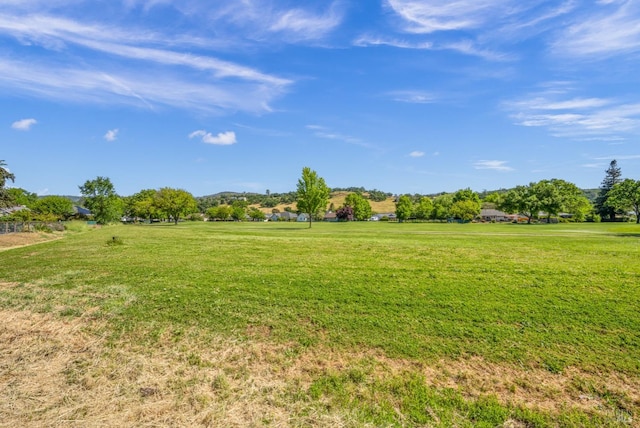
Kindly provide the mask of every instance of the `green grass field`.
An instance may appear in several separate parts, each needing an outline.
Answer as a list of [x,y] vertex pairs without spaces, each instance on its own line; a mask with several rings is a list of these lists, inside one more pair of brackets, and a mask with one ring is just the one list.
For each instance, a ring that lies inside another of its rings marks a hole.
[[[95,379],[118,383],[134,409],[162,395],[170,409],[161,413],[164,422],[222,426],[239,417],[237,426],[637,426],[640,406],[640,227],[628,224],[567,224],[547,225],[350,223],[305,225],[292,223],[197,223],[174,225],[129,225],[91,229],[74,225],[63,239],[0,252],[0,307],[5,314],[32,313],[51,321],[76,322],[83,333],[102,341],[91,357],[73,358],[63,364],[63,387],[77,390],[74,421],[93,422],[79,391],[96,391]],[[37,425],[54,417],[55,403],[45,413],[30,412],[27,404],[22,413],[0,407],[0,419]],[[167,378],[150,376],[160,360],[184,367]],[[137,362],[137,375],[126,375],[113,367],[117,358]],[[131,418],[131,425],[159,422],[159,410]],[[234,400],[259,410],[242,416],[229,411]],[[246,395],[254,379],[262,379],[268,386]],[[136,395],[145,382],[154,384],[150,397]],[[195,404],[185,407],[180,397],[191,397]],[[236,349],[236,358],[225,354],[225,349]]]

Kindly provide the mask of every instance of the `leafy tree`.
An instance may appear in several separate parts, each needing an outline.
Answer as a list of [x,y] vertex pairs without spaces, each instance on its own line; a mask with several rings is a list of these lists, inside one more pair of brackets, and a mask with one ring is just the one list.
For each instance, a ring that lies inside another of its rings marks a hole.
[[231,212],[230,214],[232,219],[236,221],[241,221],[245,219],[246,213],[245,209],[242,206],[238,205],[233,206],[232,204],[231,208]]
[[617,165],[617,161],[613,159],[605,172],[605,177],[602,182],[600,187],[599,193],[594,204],[596,212],[600,215],[603,220],[607,219],[609,221],[615,221],[616,209],[612,204],[607,204],[608,197],[609,193],[614,186],[622,181],[621,169]]
[[450,209],[450,213],[453,217],[468,221],[472,220],[481,213],[481,204],[479,195],[469,188],[466,189],[462,189],[455,192],[452,198],[452,204]]
[[39,199],[36,193],[29,192],[21,188],[9,188],[7,190],[15,205],[25,206],[31,208]]
[[592,210],[592,206],[582,190],[578,188],[575,184],[559,179],[553,179],[549,182],[558,190],[561,208],[559,209],[564,212],[572,214],[575,221],[584,221],[588,213]]
[[84,201],[84,205],[91,211],[96,221],[100,224],[106,224],[117,220],[121,217],[124,207],[121,198],[116,194],[115,189],[109,178],[98,176],[96,179],[87,181],[79,188]]
[[297,207],[301,212],[309,214],[309,229],[312,225],[312,218],[316,216],[322,211],[324,211],[328,203],[330,190],[326,185],[324,179],[318,176],[316,172],[312,170],[308,167],[304,167],[302,171],[302,175],[297,184]]
[[5,185],[8,179],[12,181],[10,182],[15,182],[15,175],[9,171],[6,167],[7,165],[4,160],[0,160],[0,207],[7,207],[12,205],[15,203],[13,199],[11,194],[5,189]]
[[167,216],[172,219],[175,224],[178,224],[180,218],[197,211],[197,203],[192,194],[184,190],[166,187],[160,189],[155,196],[155,205],[159,211],[163,213]]
[[369,201],[364,198],[361,194],[357,193],[350,193],[345,199],[345,206],[349,206],[353,208],[353,219],[360,221],[365,221],[369,219],[372,215],[372,210]]
[[434,205],[433,207],[433,202],[430,197],[424,197],[420,198],[419,202],[415,205],[415,214],[416,218],[421,220],[425,220],[429,219],[433,211]]
[[395,211],[397,219],[401,222],[407,220],[412,217],[413,211],[413,203],[411,197],[408,195],[403,195],[399,197],[399,198],[396,204],[396,211]]
[[221,205],[216,207],[212,207],[207,210],[206,214],[209,219],[212,219],[224,221],[228,220],[231,215],[231,207],[227,205]]
[[368,192],[369,195],[369,199],[370,199],[377,202],[381,202],[386,200],[388,196],[388,194],[382,191],[375,189]]
[[531,183],[526,186],[520,185],[504,194],[498,208],[510,214],[518,214],[527,217],[527,223],[531,223],[532,219],[537,217],[540,210],[540,202],[535,192],[534,183]]
[[153,189],[144,189],[124,199],[125,201],[125,214],[130,217],[146,219],[150,221],[154,218],[158,217],[159,215],[158,209],[156,205],[156,197],[157,191]]
[[73,204],[71,200],[62,196],[46,196],[39,199],[31,206],[32,211],[37,214],[52,217],[53,219],[62,220],[66,219],[73,215]]
[[345,205],[337,210],[336,213],[336,217],[337,217],[339,221],[353,221],[354,217],[354,211],[352,207],[347,205]]
[[433,219],[440,220],[445,220],[450,217],[450,210],[453,203],[453,194],[441,194],[443,195],[436,196],[433,201],[433,208],[431,216]]
[[479,209],[477,205],[474,201],[470,200],[460,200],[453,203],[450,209],[450,213],[454,218],[462,220],[466,222],[473,220],[480,213]]
[[250,218],[254,221],[261,221],[265,220],[266,216],[264,212],[263,212],[257,208],[254,207],[250,209],[248,214]]
[[611,208],[624,211],[633,210],[636,217],[636,223],[640,225],[640,180],[626,179],[621,182],[615,184],[608,194],[607,203]]

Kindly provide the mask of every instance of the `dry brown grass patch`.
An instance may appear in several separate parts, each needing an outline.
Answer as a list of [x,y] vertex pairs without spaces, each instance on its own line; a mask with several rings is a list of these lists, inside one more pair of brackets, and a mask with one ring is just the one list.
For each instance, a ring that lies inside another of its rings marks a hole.
[[[11,248],[22,247],[48,241],[58,239],[63,235],[59,233],[27,232],[22,233],[18,233],[0,234],[0,251],[11,249]],[[36,253],[31,254],[35,255]]]
[[[354,352],[314,347],[269,343],[269,329],[261,326],[248,328],[249,340],[236,340],[213,336],[204,336],[196,330],[184,332],[165,330],[157,339],[147,340],[143,331],[112,343],[100,334],[109,328],[87,315],[82,317],[61,319],[49,314],[5,310],[0,313],[0,426],[40,427],[67,426],[221,426],[228,427],[275,426],[279,427],[302,426],[320,427],[361,426],[349,411],[316,403],[304,395],[314,381],[327,374],[344,373],[355,368],[365,368],[367,382],[353,387],[363,388],[411,373],[421,373],[429,386],[436,388],[455,388],[471,398],[494,394],[502,403],[543,410],[552,414],[574,408],[593,413],[606,412],[607,407],[600,396],[588,394],[576,385],[588,383],[628,398],[628,406],[640,406],[640,383],[638,379],[614,374],[598,375],[570,369],[558,375],[535,367],[517,367],[486,362],[480,358],[431,364],[389,358],[377,352]],[[510,426],[519,427],[517,420],[513,422]]]

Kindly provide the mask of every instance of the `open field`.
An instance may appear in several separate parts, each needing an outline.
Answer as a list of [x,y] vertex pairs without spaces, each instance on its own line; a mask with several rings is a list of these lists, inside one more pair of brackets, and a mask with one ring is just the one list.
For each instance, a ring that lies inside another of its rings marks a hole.
[[488,427],[579,426],[640,426],[640,227],[624,224],[569,224],[547,225],[347,223],[315,224],[311,230],[298,223],[194,223],[174,225],[129,225],[91,229],[76,225],[60,239],[0,251],[0,426],[347,426],[484,426]]

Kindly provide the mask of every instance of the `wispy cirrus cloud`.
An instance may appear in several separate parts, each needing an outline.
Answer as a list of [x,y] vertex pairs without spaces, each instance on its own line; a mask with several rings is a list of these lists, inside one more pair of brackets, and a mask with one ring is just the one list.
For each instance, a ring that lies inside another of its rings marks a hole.
[[428,104],[433,103],[437,101],[437,97],[431,93],[419,90],[400,90],[396,91],[392,91],[386,94],[394,101],[414,104]]
[[374,148],[372,145],[366,142],[359,138],[334,131],[331,129],[321,125],[311,124],[306,126],[306,128],[313,131],[314,136],[320,138],[341,141],[350,144],[360,146],[366,148]]
[[552,48],[556,53],[576,57],[582,57],[589,60],[603,59],[615,55],[625,54],[640,51],[640,5],[637,1],[629,0],[598,1],[599,6],[594,12],[580,16],[574,23],[565,27],[553,44]]
[[11,126],[13,129],[21,131],[27,131],[31,129],[31,127],[37,124],[37,120],[33,118],[26,118],[28,119],[24,119],[13,122]]
[[510,111],[510,115],[517,125],[532,127],[540,127],[547,128],[551,134],[555,136],[586,140],[598,140],[613,141],[623,139],[633,135],[640,135],[640,103],[626,102],[611,98],[585,97],[575,96],[572,89],[568,89],[566,84],[562,84],[556,87],[551,86],[544,91],[518,100],[514,100],[504,103],[505,108]]
[[[193,109],[214,113],[245,111],[258,113],[271,111],[270,103],[286,92],[292,80],[265,73],[255,68],[217,58],[210,50],[204,53],[192,54],[193,49],[201,50],[207,43],[198,37],[178,36],[153,29],[122,26],[112,23],[92,23],[89,19],[81,23],[68,17],[36,13],[24,14],[0,13],[0,36],[15,38],[20,43],[0,61],[0,86],[13,93],[28,93],[33,96],[53,99],[59,101],[114,103],[125,103],[153,109],[160,106],[184,109]],[[56,55],[41,55],[31,61],[31,46],[38,46]],[[149,79],[149,73],[153,73],[155,79]]]
[[405,36],[371,35],[362,36],[353,43],[360,46],[386,45],[404,48],[442,50],[454,51],[464,55],[479,57],[489,61],[512,61],[518,58],[512,53],[514,43],[557,28],[552,24],[576,9],[578,3],[574,0],[565,0],[559,3],[551,0],[534,0],[527,2],[515,0],[386,0],[385,4],[394,17],[397,31]]
[[475,169],[482,170],[492,170],[506,172],[513,171],[514,169],[508,166],[507,161],[497,160],[479,160],[473,164]]
[[221,132],[214,136],[213,134],[204,130],[199,130],[192,132],[189,136],[190,139],[195,138],[200,138],[203,142],[207,144],[218,145],[232,145],[237,143],[236,134],[232,131]]
[[412,151],[409,155],[410,157],[417,158],[425,156],[425,152],[421,151]]

